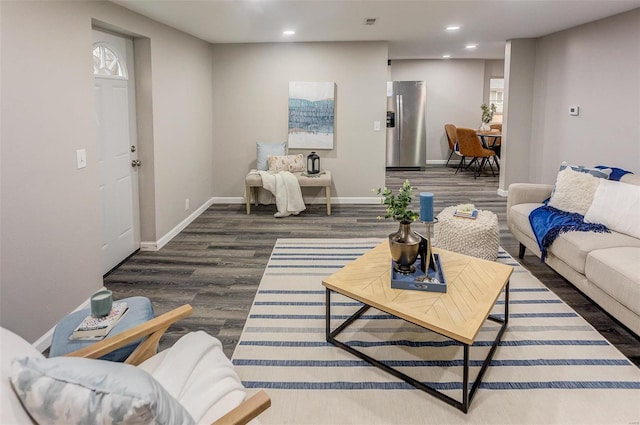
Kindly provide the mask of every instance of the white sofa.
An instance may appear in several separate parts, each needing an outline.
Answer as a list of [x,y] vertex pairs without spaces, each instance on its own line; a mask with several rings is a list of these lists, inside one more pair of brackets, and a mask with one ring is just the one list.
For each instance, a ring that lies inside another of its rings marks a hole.
[[[545,262],[611,315],[637,335],[640,335],[640,239],[613,231],[606,233],[572,231],[560,235],[549,248]],[[551,194],[553,186],[541,184],[516,183],[509,186],[507,208],[508,228],[520,243],[519,257],[523,258],[526,248],[540,258],[541,254],[529,221],[529,213],[541,205]],[[620,181],[640,186],[640,176],[627,173]]]

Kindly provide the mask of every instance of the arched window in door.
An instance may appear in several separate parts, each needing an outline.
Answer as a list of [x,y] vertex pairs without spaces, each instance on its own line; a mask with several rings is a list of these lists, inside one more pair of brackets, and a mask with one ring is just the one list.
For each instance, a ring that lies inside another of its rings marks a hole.
[[109,47],[101,43],[94,44],[93,55],[93,71],[95,76],[123,79],[128,79],[126,68],[124,61],[122,61],[117,53]]

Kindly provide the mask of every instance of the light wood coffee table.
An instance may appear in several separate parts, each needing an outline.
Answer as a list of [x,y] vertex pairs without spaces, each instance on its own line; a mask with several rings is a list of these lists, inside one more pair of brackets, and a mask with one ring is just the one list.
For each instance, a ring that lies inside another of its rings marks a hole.
[[[509,282],[513,267],[443,250],[433,249],[439,254],[448,287],[446,293],[427,292],[391,288],[391,258],[387,240],[332,275],[322,280],[326,290],[326,337],[327,341],[386,371],[412,385],[466,412],[507,326],[508,318]],[[462,401],[457,400],[399,371],[334,338],[370,308],[374,307],[382,311],[457,341],[463,345],[464,353],[462,388]],[[469,388],[469,348],[473,343],[480,329],[487,319],[501,324],[492,346],[473,384]],[[331,332],[331,292],[336,292],[363,303],[363,307]],[[504,288],[504,319],[489,314],[502,292]]]

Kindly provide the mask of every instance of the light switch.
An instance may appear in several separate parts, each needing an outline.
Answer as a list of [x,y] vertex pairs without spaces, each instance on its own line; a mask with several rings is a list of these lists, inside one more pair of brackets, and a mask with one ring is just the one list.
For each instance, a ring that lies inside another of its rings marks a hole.
[[77,169],[81,169],[86,167],[86,149],[78,149],[80,150],[76,150]]
[[381,122],[379,121],[374,121],[374,125],[373,127],[374,131],[380,131],[381,127]]
[[569,106],[569,115],[578,116],[579,114],[579,106]]

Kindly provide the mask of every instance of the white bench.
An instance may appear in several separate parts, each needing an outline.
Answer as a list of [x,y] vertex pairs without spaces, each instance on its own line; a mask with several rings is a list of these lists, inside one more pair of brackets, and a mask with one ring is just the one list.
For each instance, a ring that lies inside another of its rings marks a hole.
[[[331,191],[332,177],[330,171],[324,171],[324,173],[316,177],[303,176],[301,171],[293,173],[297,178],[301,188],[304,187],[324,187],[325,189],[327,215],[331,215]],[[258,190],[263,187],[260,175],[256,170],[251,170],[247,175],[245,179],[245,184],[246,188],[245,192],[246,208],[247,215],[250,215],[251,202],[252,194],[256,205],[258,205]]]

